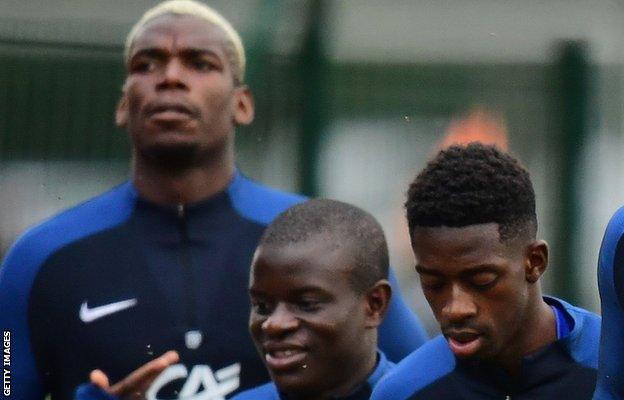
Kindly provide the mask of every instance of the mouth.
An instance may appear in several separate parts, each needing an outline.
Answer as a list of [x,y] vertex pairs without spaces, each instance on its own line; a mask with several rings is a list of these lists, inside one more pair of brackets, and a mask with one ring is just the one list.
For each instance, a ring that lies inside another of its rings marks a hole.
[[483,337],[479,332],[468,330],[461,330],[457,331],[448,331],[444,333],[452,352],[459,358],[464,358],[472,356],[480,349],[483,344]]
[[196,113],[189,107],[183,104],[177,103],[160,103],[149,106],[146,110],[147,117],[157,122],[166,122],[185,121],[196,117]]
[[267,368],[273,372],[281,372],[301,368],[305,365],[305,359],[307,355],[307,351],[305,351],[303,347],[291,345],[268,345],[264,347],[264,357]]

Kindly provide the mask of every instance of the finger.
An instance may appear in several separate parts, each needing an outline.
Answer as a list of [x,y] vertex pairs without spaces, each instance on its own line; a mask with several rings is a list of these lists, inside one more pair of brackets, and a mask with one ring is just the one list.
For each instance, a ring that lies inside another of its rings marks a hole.
[[179,356],[177,352],[173,351],[169,351],[159,357],[145,364],[111,387],[110,392],[115,395],[120,396],[136,396],[137,393],[143,393],[145,390],[162,371],[179,360]]
[[96,386],[103,390],[108,391],[110,388],[109,380],[106,374],[102,371],[98,369],[91,371],[90,376],[90,382]]
[[161,356],[161,357],[167,365],[168,366],[178,362],[179,360],[179,354],[175,351],[169,351],[165,353]]

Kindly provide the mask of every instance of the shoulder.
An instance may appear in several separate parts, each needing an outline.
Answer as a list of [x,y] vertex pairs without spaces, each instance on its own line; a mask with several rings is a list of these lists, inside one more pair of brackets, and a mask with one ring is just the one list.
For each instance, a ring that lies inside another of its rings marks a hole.
[[277,390],[275,386],[271,381],[261,386],[256,387],[242,392],[233,397],[232,400],[279,400],[280,398]]
[[268,224],[280,213],[293,205],[300,203],[307,199],[303,196],[285,192],[265,186],[246,177],[237,171],[233,181],[228,190],[229,196],[236,211],[244,217],[253,221],[264,225]]
[[613,214],[609,221],[605,234],[609,234],[613,235],[620,236],[624,233],[624,207],[621,207]]
[[568,336],[561,341],[568,349],[572,358],[578,363],[590,368],[596,369],[598,364],[598,357],[601,326],[601,318],[596,314],[584,309],[570,304],[560,299],[553,297],[545,297],[549,303],[557,303],[574,320],[574,326]]
[[133,210],[136,195],[130,183],[125,183],[103,194],[62,212],[26,231],[16,242],[12,247],[7,256],[8,261],[16,253],[31,259],[41,259],[56,249],[81,238],[116,225],[126,220]]
[[455,358],[450,350],[444,337],[440,335],[427,342],[400,362],[385,376],[381,380],[374,389],[371,399],[376,400],[397,400],[406,399],[417,391],[421,390],[452,372],[455,368]]
[[21,236],[8,252],[0,268],[0,324],[11,332],[15,339],[15,359],[16,369],[14,378],[15,384],[15,392],[23,395],[40,391],[40,378],[36,370],[33,350],[31,346],[28,322],[28,307],[32,294],[32,286],[42,266],[53,253],[76,240],[121,222],[131,213],[132,196],[133,191],[130,184],[125,184],[84,203],[59,214],[31,229]]
[[624,237],[624,206],[614,213],[609,222],[605,231],[600,250],[598,262],[598,280],[603,306],[603,312],[610,307],[604,307],[611,304],[621,307],[624,298],[621,294],[623,290],[622,285],[624,273],[624,240],[621,239]]
[[0,274],[0,282],[19,280],[32,278],[39,266],[53,253],[64,246],[82,238],[119,224],[126,220],[133,210],[136,195],[130,183],[125,183],[103,194],[58,214],[25,232],[10,249],[4,261]]
[[615,253],[624,233],[624,206],[623,208],[618,209],[611,218],[606,228],[603,239],[600,252],[600,263],[612,263],[615,257]]

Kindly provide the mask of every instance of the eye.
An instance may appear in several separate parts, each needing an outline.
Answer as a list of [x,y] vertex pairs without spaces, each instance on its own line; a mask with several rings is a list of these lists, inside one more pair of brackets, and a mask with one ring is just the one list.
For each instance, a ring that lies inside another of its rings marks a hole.
[[257,314],[262,315],[266,315],[270,314],[271,310],[270,306],[267,302],[259,300],[253,300],[252,303],[252,311]]
[[129,68],[131,73],[144,73],[151,72],[155,70],[157,66],[157,62],[155,60],[143,59],[136,59],[138,60],[133,60],[130,64]]
[[301,310],[305,312],[313,312],[317,311],[321,309],[322,302],[318,300],[314,299],[301,299],[296,302],[297,307]]
[[421,284],[423,290],[429,291],[433,291],[441,289],[444,286],[444,282],[440,279],[436,277],[428,276],[420,276]]
[[474,275],[470,279],[471,285],[478,289],[483,290],[488,289],[494,286],[498,280],[498,276],[496,273],[487,271],[489,272],[481,272]]
[[199,57],[191,59],[189,63],[192,68],[198,71],[206,72],[209,71],[214,70],[217,68],[215,64],[211,61],[203,57]]

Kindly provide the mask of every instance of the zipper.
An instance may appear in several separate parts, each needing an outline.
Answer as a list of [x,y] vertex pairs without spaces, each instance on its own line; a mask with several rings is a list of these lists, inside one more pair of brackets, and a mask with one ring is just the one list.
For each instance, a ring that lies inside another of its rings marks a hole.
[[197,329],[197,320],[196,316],[197,304],[197,296],[191,254],[191,241],[189,237],[185,205],[180,202],[177,206],[177,212],[178,224],[181,236],[179,257],[179,261],[182,268],[182,273],[184,274],[185,288],[186,293],[181,296],[186,299],[185,310],[185,319],[192,329]]

